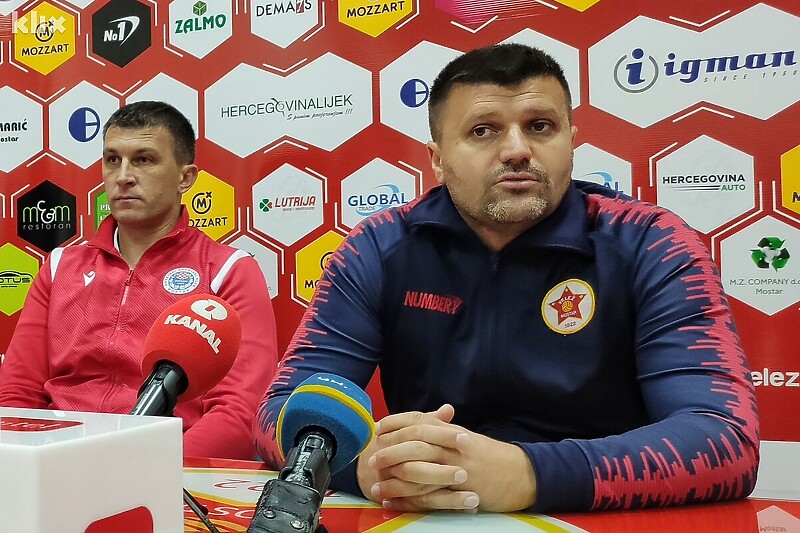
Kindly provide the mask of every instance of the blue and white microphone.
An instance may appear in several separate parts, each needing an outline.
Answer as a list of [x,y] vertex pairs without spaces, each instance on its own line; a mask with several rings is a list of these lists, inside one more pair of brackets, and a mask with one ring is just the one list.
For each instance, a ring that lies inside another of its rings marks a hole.
[[290,395],[278,416],[276,434],[279,450],[286,460],[286,465],[277,478],[268,481],[258,502],[247,533],[314,533],[319,525],[319,511],[332,474],[344,468],[362,452],[374,435],[375,427],[371,410],[371,400],[365,391],[347,379],[331,374],[317,373],[302,382]]

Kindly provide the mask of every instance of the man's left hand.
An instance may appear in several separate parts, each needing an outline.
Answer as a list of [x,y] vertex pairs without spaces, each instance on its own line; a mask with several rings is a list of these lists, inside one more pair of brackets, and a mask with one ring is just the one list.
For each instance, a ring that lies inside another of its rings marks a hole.
[[[508,512],[524,509],[533,505],[536,490],[534,472],[526,453],[517,446],[492,439],[446,421],[453,418],[438,412],[454,409],[447,404],[434,413],[409,412],[391,415],[381,420],[378,426],[376,439],[377,449],[368,460],[368,465],[378,471],[380,480],[371,489],[372,497],[381,502],[388,508],[410,512],[458,508],[500,512]],[[462,507],[453,503],[463,502]]]

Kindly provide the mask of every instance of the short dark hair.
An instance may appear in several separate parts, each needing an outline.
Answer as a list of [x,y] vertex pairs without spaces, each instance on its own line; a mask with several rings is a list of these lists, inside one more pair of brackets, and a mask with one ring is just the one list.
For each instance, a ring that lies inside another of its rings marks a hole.
[[507,43],[488,46],[469,51],[451,61],[440,72],[431,86],[428,105],[429,127],[433,139],[437,141],[441,133],[439,123],[442,108],[454,85],[459,84],[473,85],[492,84],[507,87],[516,85],[530,78],[543,77],[553,77],[559,82],[563,89],[566,97],[568,117],[571,122],[572,115],[572,103],[570,90],[562,68],[553,57],[539,49],[518,43]]
[[105,138],[108,128],[113,127],[128,129],[138,129],[154,127],[162,127],[168,131],[173,138],[175,159],[180,164],[193,164],[195,157],[195,132],[189,120],[179,111],[174,107],[164,102],[156,101],[140,101],[125,105],[113,113],[103,127],[103,138]]

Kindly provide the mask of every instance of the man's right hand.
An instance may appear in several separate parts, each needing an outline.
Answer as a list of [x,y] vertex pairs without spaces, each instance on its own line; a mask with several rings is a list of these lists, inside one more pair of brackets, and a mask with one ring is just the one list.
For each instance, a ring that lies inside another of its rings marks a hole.
[[[392,415],[385,420],[393,425],[393,432],[405,427],[420,426],[416,429],[426,437],[399,443],[387,434],[380,434],[380,423],[378,423],[378,433],[358,458],[357,475],[360,488],[367,497],[389,508],[395,509],[401,506],[404,511],[420,511],[440,509],[476,510],[480,500],[474,492],[458,490],[458,485],[466,481],[467,473],[463,468],[447,464],[446,456],[457,452],[459,434],[463,435],[456,426],[449,424],[454,415],[453,407],[446,403],[436,411],[427,413],[415,412]],[[381,457],[388,454],[395,456],[390,466],[383,468],[378,466]],[[403,420],[397,428],[397,420]]]

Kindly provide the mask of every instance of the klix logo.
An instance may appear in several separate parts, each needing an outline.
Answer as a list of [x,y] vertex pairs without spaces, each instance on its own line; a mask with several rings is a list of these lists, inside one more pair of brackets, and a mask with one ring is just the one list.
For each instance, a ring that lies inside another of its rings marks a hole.
[[56,18],[53,16],[48,17],[39,14],[35,9],[21,17],[17,12],[12,12],[12,21],[11,19],[12,32],[16,34],[33,34],[39,36],[50,36],[56,33],[66,33],[66,27],[64,26],[66,19],[62,16]]

